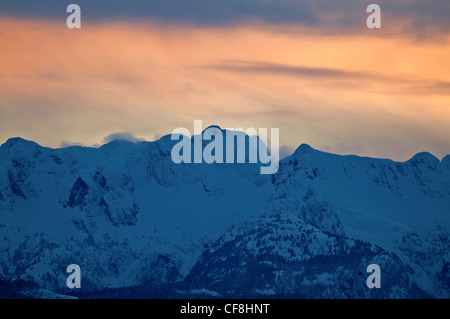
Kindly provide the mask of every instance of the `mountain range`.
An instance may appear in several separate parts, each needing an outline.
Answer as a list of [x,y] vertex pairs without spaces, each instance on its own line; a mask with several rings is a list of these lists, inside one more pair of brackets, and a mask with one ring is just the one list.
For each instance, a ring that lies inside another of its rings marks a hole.
[[[176,142],[167,135],[154,142],[133,142],[116,140],[97,148],[75,146],[56,149],[47,148],[20,138],[11,138],[0,147],[0,286],[4,297],[56,298],[73,296],[85,298],[113,297],[122,298],[393,298],[450,298],[450,155],[440,160],[428,153],[419,153],[406,162],[354,156],[343,156],[318,151],[305,144],[300,145],[292,155],[281,160],[278,172],[272,175],[260,175],[260,164],[175,164],[171,159],[171,149]],[[71,290],[66,287],[66,266],[77,263],[81,268],[82,288]],[[366,266],[377,263],[381,270],[381,289],[368,289]]]

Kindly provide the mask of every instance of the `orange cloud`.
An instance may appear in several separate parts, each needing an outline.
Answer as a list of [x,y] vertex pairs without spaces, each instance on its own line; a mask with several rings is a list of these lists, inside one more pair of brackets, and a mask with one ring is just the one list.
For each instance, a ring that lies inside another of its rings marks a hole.
[[92,145],[100,142],[105,135],[123,130],[150,139],[156,134],[169,133],[176,127],[192,125],[194,119],[202,119],[205,125],[218,124],[224,127],[280,127],[282,144],[297,145],[305,141],[320,149],[341,144],[351,145],[362,155],[389,157],[404,159],[418,151],[429,150],[440,156],[450,152],[450,111],[449,106],[450,84],[450,35],[427,41],[395,36],[377,36],[371,29],[344,35],[332,35],[297,27],[285,33],[269,25],[258,28],[252,25],[216,28],[180,27],[156,24],[118,23],[86,24],[79,30],[68,30],[62,22],[20,20],[1,18],[0,23],[0,111],[0,136],[3,140],[18,135],[35,140],[45,145],[56,146],[62,141],[76,141]]

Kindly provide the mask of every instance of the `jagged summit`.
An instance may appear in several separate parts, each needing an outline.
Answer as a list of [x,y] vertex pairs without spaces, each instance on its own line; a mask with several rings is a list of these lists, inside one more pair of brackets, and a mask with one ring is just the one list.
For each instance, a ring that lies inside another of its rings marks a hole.
[[297,153],[306,153],[310,152],[314,150],[310,145],[304,143],[302,144],[295,150],[294,154]]
[[219,125],[214,124],[209,126],[203,130],[203,134],[207,129],[213,128],[216,128],[222,131],[226,131],[226,129],[222,129]]
[[422,163],[434,164],[438,164],[440,162],[438,158],[430,153],[428,152],[420,152],[413,156],[409,161],[418,161]]
[[0,146],[1,147],[10,148],[19,145],[23,145],[23,146],[27,145],[38,146],[40,147],[40,145],[33,141],[29,140],[19,137],[12,137],[14,138],[9,138],[5,143]]
[[18,157],[31,159],[44,149],[43,147],[32,141],[27,140],[19,137],[15,137],[7,140],[4,144],[0,146],[0,158],[10,157],[11,158]]

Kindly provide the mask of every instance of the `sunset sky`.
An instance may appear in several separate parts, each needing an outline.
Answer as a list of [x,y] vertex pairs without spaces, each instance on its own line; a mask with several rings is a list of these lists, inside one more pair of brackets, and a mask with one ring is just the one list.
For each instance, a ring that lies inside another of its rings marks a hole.
[[[92,146],[104,143],[110,134],[125,132],[150,141],[179,127],[193,128],[193,120],[203,120],[204,128],[214,123],[224,128],[280,128],[280,145],[288,149],[306,143],[317,149],[335,153],[387,158],[403,161],[422,151],[431,152],[440,159],[450,152],[450,0],[402,0],[395,1],[321,0],[220,0],[47,1],[22,1],[0,2],[0,145],[11,137],[19,136],[49,147],[57,147],[74,144]],[[366,6],[371,3],[379,3],[382,10],[382,29],[366,28]],[[82,29],[66,28],[66,6],[71,3],[80,4],[82,14]]]

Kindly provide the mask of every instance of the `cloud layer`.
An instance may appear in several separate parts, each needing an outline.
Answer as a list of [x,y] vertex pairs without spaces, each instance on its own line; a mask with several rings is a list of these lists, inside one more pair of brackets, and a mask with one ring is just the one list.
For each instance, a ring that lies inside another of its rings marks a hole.
[[[372,2],[362,2],[358,0],[341,0],[337,1],[321,0],[191,0],[134,0],[130,1],[116,0],[79,0],[75,2],[81,6],[84,19],[91,22],[108,21],[141,21],[163,23],[199,25],[204,26],[226,26],[252,22],[260,22],[265,24],[313,26],[323,28],[360,28],[364,25],[367,14],[366,7]],[[450,30],[450,5],[448,1],[442,0],[379,0],[375,2],[381,6],[383,15],[387,25],[396,21],[408,21],[410,26],[418,32],[431,29],[436,30]],[[25,18],[53,19],[64,21],[66,6],[72,2],[49,0],[37,1],[17,0],[0,2],[0,11],[2,15]]]
[[[365,10],[354,9],[355,2],[348,2],[348,11],[334,2],[303,2],[305,19],[298,23],[283,23],[284,10],[273,9],[273,15],[280,14],[280,22],[264,10],[251,7],[252,1],[242,2],[241,16],[258,17],[258,26],[238,22],[233,11],[239,7],[234,1],[209,1],[202,10],[213,4],[219,7],[227,22],[216,20],[204,24],[194,12],[174,8],[174,17],[167,17],[161,12],[149,23],[130,11],[139,10],[139,1],[125,10],[119,21],[109,21],[109,10],[118,14],[122,2],[111,2],[111,8],[94,16],[95,10],[87,10],[88,3],[79,2],[89,23],[77,31],[65,28],[65,18],[30,4],[28,14],[21,6],[24,2],[0,3],[0,12],[16,17],[0,17],[0,42],[4,45],[0,51],[0,142],[12,136],[20,136],[48,146],[59,146],[62,141],[80,141],[86,145],[97,145],[111,132],[129,132],[151,141],[156,135],[169,133],[176,127],[191,127],[194,119],[202,119],[205,126],[217,124],[224,128],[280,127],[280,144],[295,147],[304,142],[316,148],[342,153],[353,152],[360,155],[383,157],[405,160],[420,151],[428,151],[440,157],[450,152],[450,111],[448,103],[450,92],[450,35],[441,16],[446,9],[441,2],[431,1],[428,9],[423,8],[418,1],[404,1],[403,21],[396,21],[388,14],[382,18],[387,31],[377,32],[356,25],[365,22]],[[396,30],[412,29],[420,17],[415,15],[422,8],[429,20],[435,14],[435,21],[426,28],[427,37],[396,32],[389,33],[389,20]],[[282,5],[288,9],[299,1],[259,1],[260,6]],[[200,2],[192,1],[192,7],[200,10]],[[441,30],[431,36],[430,27]],[[341,27],[333,29],[328,28],[333,23]],[[101,20],[102,13],[108,19]]]
[[103,139],[103,142],[104,144],[109,143],[116,140],[124,140],[129,141],[134,143],[146,140],[142,138],[137,138],[133,133],[127,132],[118,132],[110,134]]

